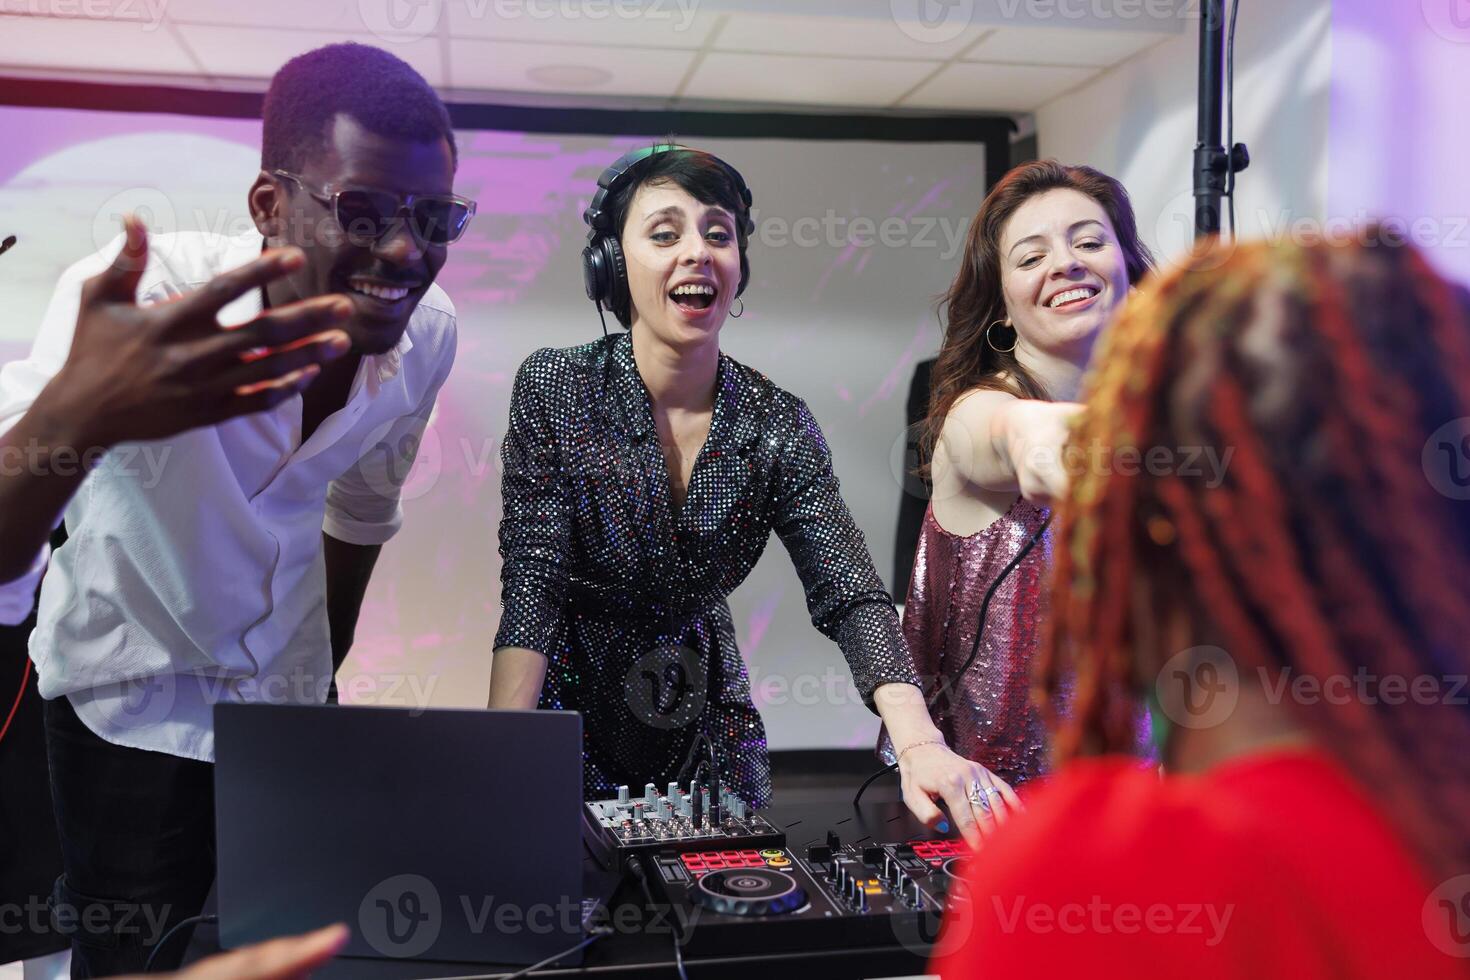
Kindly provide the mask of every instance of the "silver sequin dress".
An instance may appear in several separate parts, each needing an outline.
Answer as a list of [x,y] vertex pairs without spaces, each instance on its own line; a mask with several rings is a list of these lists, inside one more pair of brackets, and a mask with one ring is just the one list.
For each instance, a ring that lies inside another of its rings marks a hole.
[[698,732],[708,733],[725,781],[757,807],[770,802],[770,770],[764,727],[755,708],[726,598],[751,572],[774,529],[794,561],[814,626],[840,645],[864,701],[884,682],[917,683],[894,607],[841,495],[825,439],[805,403],[754,371],[721,354],[710,432],[692,468],[686,501],[676,513],[648,393],[636,368],[628,333],[573,348],[539,350],[524,361],[514,383],[503,459],[502,617],[494,646],[528,647],[549,657],[540,708],[577,710],[584,716],[584,789],[589,797],[607,795],[624,782],[637,794],[648,781],[661,788],[682,769]]

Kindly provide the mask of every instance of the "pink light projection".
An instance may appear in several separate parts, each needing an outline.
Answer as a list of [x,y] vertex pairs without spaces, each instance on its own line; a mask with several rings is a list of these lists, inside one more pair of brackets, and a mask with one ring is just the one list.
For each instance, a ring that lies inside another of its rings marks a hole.
[[[586,232],[580,217],[603,167],[646,139],[477,131],[458,134],[461,161],[455,189],[479,202],[469,234],[453,248],[439,280],[459,311],[459,353],[404,491],[405,529],[384,549],[364,606],[352,655],[339,680],[346,700],[483,706],[493,637],[499,618],[499,456],[511,381],[520,362],[538,347],[580,344],[602,335],[596,314],[583,294],[578,263]],[[952,278],[956,261],[942,227],[964,229],[983,195],[984,155],[971,145],[685,139],[719,154],[740,169],[752,187],[760,216],[787,221],[833,213],[848,222],[905,222],[899,243],[791,242],[759,226],[749,248],[753,274],[743,318],[726,322],[721,348],[808,401],[828,438],[847,499],[881,569],[889,567],[900,487],[889,465],[890,448],[903,429],[903,399],[914,362],[933,353],[939,342],[931,305]],[[244,194],[259,169],[259,121],[142,114],[0,108],[0,235],[17,234],[21,243],[0,261],[6,315],[0,319],[0,359],[24,357],[61,270],[111,239],[122,211],[150,207],[156,230],[249,230]],[[730,599],[754,677],[793,677],[847,671],[837,647],[811,627],[800,585],[781,544],[773,539],[756,571]],[[871,740],[876,722],[862,705],[835,697],[817,704],[773,703],[765,715],[773,746],[853,745]],[[932,244],[916,240],[927,225]]]

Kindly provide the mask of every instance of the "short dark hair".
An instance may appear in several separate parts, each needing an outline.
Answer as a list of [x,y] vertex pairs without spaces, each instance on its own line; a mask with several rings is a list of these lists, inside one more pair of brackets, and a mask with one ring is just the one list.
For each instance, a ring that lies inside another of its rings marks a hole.
[[449,115],[441,99],[424,78],[407,63],[386,51],[364,44],[342,43],[320,47],[291,59],[274,75],[263,103],[262,169],[297,171],[326,145],[328,127],[338,114],[347,114],[370,131],[381,136],[421,142],[447,139],[452,159],[457,165],[457,149]]
[[[680,149],[656,154],[637,164],[629,171],[631,179],[606,199],[604,207],[610,218],[609,233],[621,241],[622,232],[633,199],[642,185],[665,181],[674,183],[704,205],[723,207],[736,218],[736,236],[742,259],[742,283],[749,278],[745,224],[748,213],[737,186],[726,167],[717,157],[704,151],[692,149]],[[625,304],[617,304],[623,307],[610,310],[625,328],[631,326],[631,309]]]

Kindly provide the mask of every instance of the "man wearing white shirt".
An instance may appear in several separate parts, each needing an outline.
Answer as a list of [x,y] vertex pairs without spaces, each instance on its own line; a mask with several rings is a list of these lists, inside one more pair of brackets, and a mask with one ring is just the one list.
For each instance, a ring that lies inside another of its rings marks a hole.
[[[0,466],[0,616],[22,619],[49,557],[42,543],[64,508],[69,541],[50,558],[29,647],[46,707],[47,748],[65,871],[52,897],[54,918],[72,936],[74,977],[142,970],[149,951],[169,925],[197,912],[213,881],[212,707],[218,700],[322,701],[346,652],[378,550],[402,523],[398,492],[455,353],[455,311],[433,281],[473,213],[474,204],[451,193],[457,153],[447,111],[424,79],[393,55],[362,45],[332,45],[291,60],[275,77],[265,100],[262,170],[247,197],[256,231],[234,238],[198,233],[159,236],[143,253],[141,228],[63,275],[29,359],[0,368],[0,460],[25,457],[24,467]],[[257,260],[265,247],[292,247],[243,284],[229,272]],[[281,318],[326,331],[292,349]],[[188,937],[177,937],[156,957],[158,966],[176,965]],[[199,313],[217,310],[219,325],[243,328],[198,332]],[[140,303],[117,322],[131,285]]]

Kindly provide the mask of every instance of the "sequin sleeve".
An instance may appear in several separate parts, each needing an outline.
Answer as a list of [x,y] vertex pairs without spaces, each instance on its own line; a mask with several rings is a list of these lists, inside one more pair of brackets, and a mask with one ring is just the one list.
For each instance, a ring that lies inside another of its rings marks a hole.
[[892,601],[877,572],[863,536],[842,498],[826,440],[804,401],[796,401],[794,422],[780,458],[777,491],[773,499],[772,524],[789,553],[802,582],[813,625],[839,645],[851,669],[859,694],[871,709],[874,689],[888,682],[918,683]]
[[558,353],[547,348],[530,355],[517,372],[511,396],[508,431],[501,449],[503,515],[499,530],[503,612],[493,647],[521,647],[549,655],[562,629],[570,552],[570,512],[562,461],[553,426],[555,400],[566,395],[556,387],[572,383]]

